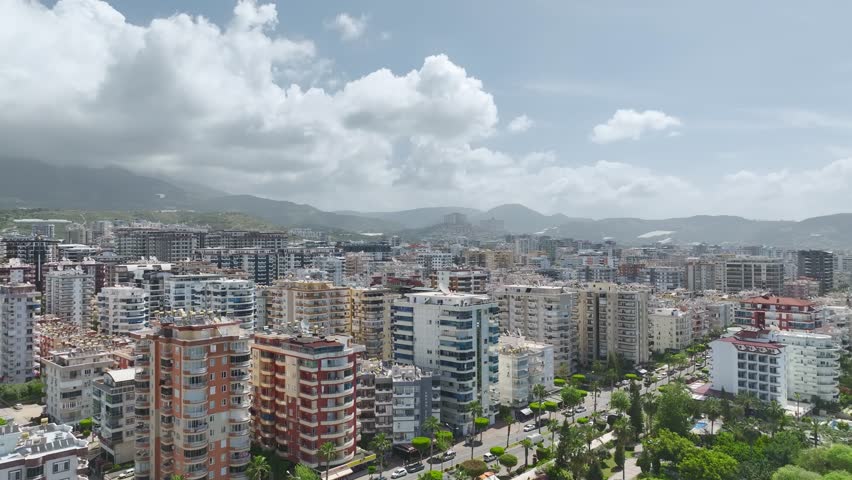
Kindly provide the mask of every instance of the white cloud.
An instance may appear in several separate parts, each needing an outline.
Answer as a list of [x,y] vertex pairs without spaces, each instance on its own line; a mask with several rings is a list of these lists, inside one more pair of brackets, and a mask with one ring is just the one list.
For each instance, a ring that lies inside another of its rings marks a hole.
[[356,17],[344,12],[337,15],[333,20],[326,22],[326,27],[337,31],[340,35],[342,40],[347,41],[351,41],[360,38],[366,31],[368,20],[367,16],[362,14],[358,17]]
[[511,120],[507,126],[508,131],[512,133],[520,133],[525,132],[531,128],[534,124],[533,120],[525,114],[520,115]]
[[606,123],[595,126],[591,135],[591,140],[596,143],[603,144],[626,140],[639,140],[644,133],[651,131],[660,131],[681,126],[682,122],[677,118],[655,110],[648,110],[640,112],[632,109],[619,109]]
[[[336,78],[311,41],[295,41],[275,32],[276,7],[245,0],[237,3],[231,20],[222,28],[201,17],[178,14],[141,26],[131,24],[108,4],[94,0],[59,0],[52,9],[25,0],[5,1],[0,20],[0,51],[4,51],[0,87],[0,142],[4,147],[3,155],[90,166],[116,164],[136,171],[186,179],[235,193],[248,193],[312,204],[325,209],[354,208],[380,210],[452,203],[484,208],[507,202],[519,202],[547,211],[561,211],[582,216],[620,215],[628,207],[632,214],[656,217],[684,212],[697,190],[685,180],[621,162],[599,162],[568,166],[551,151],[512,155],[482,145],[495,133],[499,120],[496,102],[481,81],[443,55],[428,56],[418,68],[403,73],[381,68],[333,88],[318,88]],[[38,38],[40,42],[24,42],[23,38]]]

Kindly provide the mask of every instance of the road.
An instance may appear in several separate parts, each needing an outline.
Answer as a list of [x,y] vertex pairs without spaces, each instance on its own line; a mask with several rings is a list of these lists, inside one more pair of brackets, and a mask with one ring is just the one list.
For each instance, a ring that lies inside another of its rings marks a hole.
[[29,424],[31,418],[41,416],[44,406],[36,404],[25,404],[21,410],[16,410],[13,408],[0,408],[0,417],[7,420],[11,418],[19,425],[23,426]]
[[[482,459],[485,453],[489,452],[490,448],[496,446],[506,447],[507,426],[503,426],[487,429],[482,435],[483,439],[481,443],[477,441],[473,449],[473,458]],[[538,432],[538,428],[531,432],[523,432],[523,423],[514,423],[511,427],[511,432],[509,436],[510,448],[505,452],[517,456],[520,465],[524,464],[524,448],[517,444],[528,435]],[[443,466],[446,469],[471,458],[471,451],[470,447],[461,442],[451,447],[456,453],[455,459],[445,462]],[[605,411],[609,409],[609,403],[612,390],[607,388],[599,392],[597,402],[597,411]],[[593,412],[594,400],[590,393],[583,404],[587,410],[579,416],[588,416]],[[401,462],[395,458],[392,467],[386,469],[382,476],[389,479],[394,470],[401,466]],[[541,432],[544,438],[544,444],[549,446],[551,436],[549,431],[546,427],[542,427]],[[668,377],[664,377],[649,388],[653,390],[671,381]],[[605,443],[611,438],[606,434],[593,444],[593,448]],[[551,417],[561,422],[566,418],[571,418],[559,412],[554,412]],[[409,474],[402,478],[406,480],[413,480],[423,472],[408,473]],[[673,378],[685,375],[690,369],[685,369],[676,374]],[[559,391],[555,391],[550,397],[557,399]],[[441,469],[440,464],[434,464],[435,469]],[[535,452],[530,451],[530,462]],[[643,386],[642,393],[650,389]],[[546,419],[548,415],[542,413],[542,419]],[[534,423],[534,419],[532,419],[525,423]]]

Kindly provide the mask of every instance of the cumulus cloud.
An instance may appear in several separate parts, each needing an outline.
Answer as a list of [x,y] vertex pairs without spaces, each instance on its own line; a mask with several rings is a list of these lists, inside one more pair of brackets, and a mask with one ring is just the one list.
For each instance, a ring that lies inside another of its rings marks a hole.
[[651,131],[661,131],[682,126],[682,122],[677,118],[660,111],[652,110],[646,110],[641,112],[631,109],[620,109],[604,124],[594,126],[590,139],[596,143],[603,144],[626,140],[639,140],[644,133]]
[[534,124],[533,120],[525,114],[520,115],[511,120],[507,126],[508,131],[512,133],[520,133],[525,132],[531,128]]
[[134,26],[107,3],[94,0],[59,0],[52,8],[24,0],[5,0],[0,23],[0,51],[4,52],[0,76],[0,139],[4,155],[91,166],[116,164],[138,172],[184,178],[227,191],[309,203],[328,210],[346,207],[381,210],[454,202],[483,208],[506,202],[522,202],[538,209],[610,216],[629,206],[631,213],[661,216],[660,205],[675,209],[696,190],[684,180],[624,163],[604,162],[567,166],[552,151],[513,155],[486,147],[499,123],[497,105],[482,81],[444,55],[429,56],[416,68],[401,73],[380,68],[359,78],[330,87],[329,62],[320,57],[312,41],[291,39],[275,30],[278,14],[274,5],[245,0],[236,3],[231,19],[221,27],[200,16],[177,14]]
[[351,41],[362,37],[366,31],[368,20],[367,16],[362,14],[356,17],[344,12],[339,14],[332,20],[326,22],[326,27],[338,32],[342,40],[347,41]]

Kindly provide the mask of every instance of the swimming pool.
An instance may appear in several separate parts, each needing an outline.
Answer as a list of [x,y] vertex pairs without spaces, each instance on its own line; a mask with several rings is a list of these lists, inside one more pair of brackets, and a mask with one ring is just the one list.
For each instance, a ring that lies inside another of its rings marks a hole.
[[702,421],[698,421],[692,428],[698,430],[703,429],[707,426],[707,422]]

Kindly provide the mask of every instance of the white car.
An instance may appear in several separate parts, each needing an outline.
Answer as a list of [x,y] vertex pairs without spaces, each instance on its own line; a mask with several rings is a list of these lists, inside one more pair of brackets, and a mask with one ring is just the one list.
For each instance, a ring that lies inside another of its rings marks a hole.
[[487,453],[485,453],[483,457],[485,462],[493,462],[497,460],[497,456],[489,452]]
[[586,411],[586,407],[583,405],[578,405],[574,410],[575,413],[581,413]]
[[523,427],[523,431],[525,432],[529,432],[536,429],[536,426],[533,424],[528,424]]
[[444,460],[446,461],[455,458],[456,454],[457,453],[453,450],[447,450],[443,455]]
[[394,471],[391,476],[392,479],[397,479],[403,477],[408,473],[406,469],[404,468],[399,468],[395,470]]

